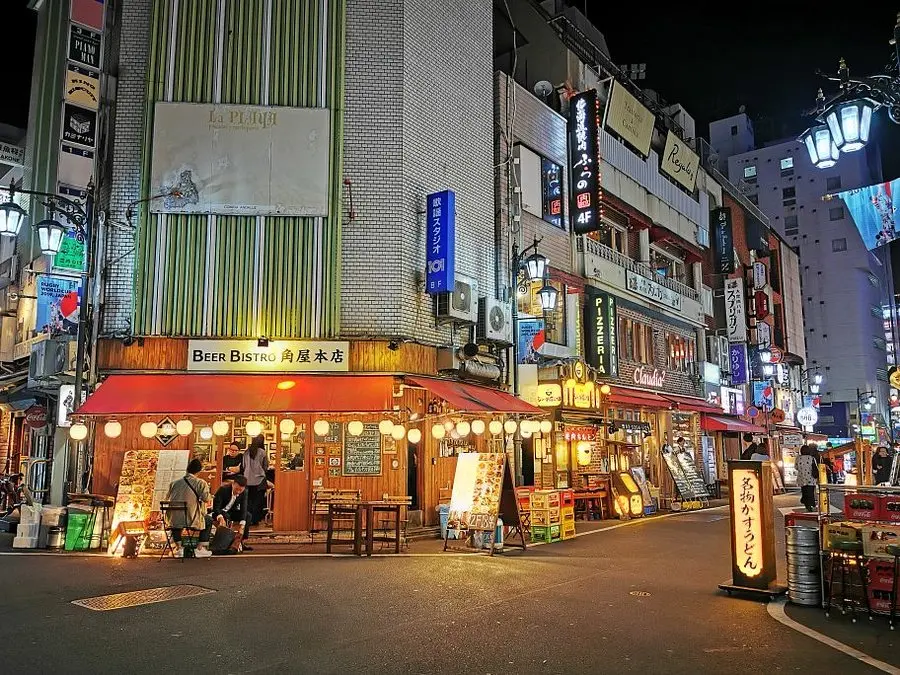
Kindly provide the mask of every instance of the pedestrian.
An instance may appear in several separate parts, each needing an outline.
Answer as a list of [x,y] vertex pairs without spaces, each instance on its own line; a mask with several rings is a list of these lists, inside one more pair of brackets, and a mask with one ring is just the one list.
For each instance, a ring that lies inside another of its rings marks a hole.
[[749,432],[744,434],[743,441],[749,444],[743,451],[740,456],[740,460],[750,460],[752,456],[756,451],[758,446],[754,439],[754,436]]
[[236,442],[231,442],[226,449],[227,454],[223,458],[223,475],[222,480],[227,481],[231,480],[240,473],[244,454],[240,452],[240,445]]
[[800,455],[797,460],[796,464],[797,476],[797,483],[801,489],[801,503],[806,507],[806,511],[811,512],[815,510],[816,506],[816,487],[818,483],[818,467],[814,453],[817,452],[806,445],[800,447]]
[[260,435],[253,439],[243,456],[242,469],[241,473],[247,480],[249,506],[250,524],[255,526],[262,520],[267,487],[267,478],[268,462],[264,436]]
[[768,448],[768,443],[767,439],[762,439],[754,445],[756,446],[754,451],[749,458],[754,461],[770,461],[770,456]]
[[0,514],[7,515],[13,511],[23,500],[23,481],[24,477],[22,473],[10,475],[6,480],[0,481]]
[[873,481],[875,485],[879,485],[883,483],[889,483],[891,479],[892,460],[887,446],[879,446],[873,459]]
[[[219,528],[225,528],[237,524],[240,528],[242,541],[247,538],[249,524],[248,515],[248,503],[249,493],[246,489],[247,481],[243,475],[236,475],[230,482],[223,484],[216,492],[213,499],[212,517],[217,527],[216,541],[220,539]],[[230,540],[225,546],[226,550],[232,548]],[[217,549],[216,553],[226,552]],[[247,550],[253,550],[248,547],[243,547]]]
[[176,546],[174,553],[175,557],[184,557],[184,549],[181,544],[184,529],[192,529],[200,532],[198,545],[194,552],[195,557],[202,558],[212,556],[209,546],[212,518],[205,514],[210,497],[210,490],[208,484],[197,476],[203,469],[203,462],[196,458],[188,463],[186,475],[171,484],[165,500],[186,505],[186,512],[172,512],[169,517],[169,527]]

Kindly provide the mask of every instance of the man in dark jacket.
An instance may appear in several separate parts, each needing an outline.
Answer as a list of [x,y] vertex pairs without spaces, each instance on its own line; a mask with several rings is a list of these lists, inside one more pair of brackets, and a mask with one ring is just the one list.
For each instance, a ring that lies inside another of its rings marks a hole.
[[759,445],[754,440],[752,433],[745,433],[743,437],[744,442],[750,443],[741,454],[740,459],[745,460],[750,460],[754,454],[759,451]]
[[249,494],[246,489],[247,481],[243,475],[235,475],[231,481],[222,485],[214,494],[212,515],[217,527],[226,526],[228,522],[233,523],[240,523],[243,531],[242,538],[246,540],[249,526],[248,509],[248,498]]

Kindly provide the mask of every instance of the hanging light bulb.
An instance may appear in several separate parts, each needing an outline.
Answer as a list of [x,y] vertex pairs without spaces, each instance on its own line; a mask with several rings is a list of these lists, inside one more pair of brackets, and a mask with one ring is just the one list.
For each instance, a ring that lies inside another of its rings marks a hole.
[[280,432],[284,435],[289,436],[293,434],[296,428],[296,424],[294,420],[290,418],[285,418],[280,421],[279,426]]
[[205,426],[199,429],[199,436],[201,440],[208,441],[212,439],[214,435],[214,428],[207,426]]
[[189,420],[179,420],[176,424],[176,430],[179,436],[186,436],[190,435],[193,430],[193,423]]
[[223,420],[218,420],[213,423],[212,429],[215,435],[220,436],[224,436],[228,433],[229,429],[229,425],[227,421]]
[[107,422],[104,426],[104,431],[105,435],[109,438],[117,438],[121,435],[122,429],[121,423],[115,420],[112,420]]
[[245,425],[245,430],[248,437],[257,437],[262,433],[263,429],[262,423],[256,420],[251,420]]
[[455,430],[456,430],[460,437],[465,437],[470,433],[471,427],[470,422],[463,420],[456,424]]
[[459,440],[460,436],[455,427],[454,428],[450,430],[450,438],[454,440]]
[[88,433],[88,429],[86,425],[80,422],[73,424],[70,428],[70,437],[74,440],[79,441],[83,440],[87,437]]
[[517,426],[518,426],[515,420],[509,419],[504,422],[503,428],[507,434],[511,434],[515,433]]
[[394,440],[399,441],[403,439],[406,435],[406,431],[405,427],[401,424],[395,424],[392,429],[391,436]]
[[503,430],[503,424],[500,420],[491,420],[488,426],[489,430],[491,434],[496,435],[500,434]]
[[148,439],[152,438],[156,436],[158,431],[158,426],[155,422],[149,421],[141,424],[140,429],[140,433],[143,437]]
[[329,422],[325,420],[317,420],[314,424],[314,431],[316,435],[322,437],[326,436],[329,432],[331,426]]
[[485,422],[482,420],[475,420],[471,422],[471,432],[477,435],[483,434],[485,430]]
[[444,422],[444,426],[447,431],[451,431],[450,430],[455,428],[455,425],[453,421],[448,419]]
[[431,429],[432,437],[439,440],[444,438],[447,432],[443,424],[434,424]]
[[411,428],[407,433],[407,438],[410,443],[416,444],[420,442],[422,435],[420,429],[416,428]]
[[347,426],[347,430],[350,435],[356,437],[361,435],[364,430],[364,426],[362,422],[358,420],[354,420],[349,422]]
[[389,419],[385,419],[379,422],[379,432],[383,435],[389,435],[394,425],[393,421]]
[[553,427],[552,422],[548,420],[542,420],[539,425],[540,427],[540,432],[543,434],[547,434],[551,432]]

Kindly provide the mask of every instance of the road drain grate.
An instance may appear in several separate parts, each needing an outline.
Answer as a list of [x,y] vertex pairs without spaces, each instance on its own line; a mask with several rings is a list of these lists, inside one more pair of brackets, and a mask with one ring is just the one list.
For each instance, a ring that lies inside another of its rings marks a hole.
[[214,593],[214,590],[192,585],[176,585],[101,596],[72,601],[73,604],[95,611],[108,611],[186,598]]

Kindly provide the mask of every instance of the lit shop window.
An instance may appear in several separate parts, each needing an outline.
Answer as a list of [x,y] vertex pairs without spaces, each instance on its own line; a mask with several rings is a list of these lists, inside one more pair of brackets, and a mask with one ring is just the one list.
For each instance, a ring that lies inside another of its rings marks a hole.
[[652,365],[654,361],[653,356],[653,331],[650,325],[628,318],[620,317],[618,329],[619,345],[619,358],[643,364]]

